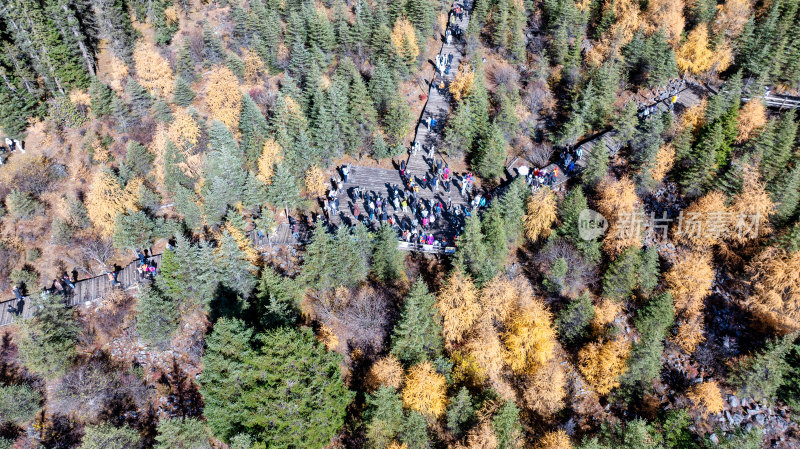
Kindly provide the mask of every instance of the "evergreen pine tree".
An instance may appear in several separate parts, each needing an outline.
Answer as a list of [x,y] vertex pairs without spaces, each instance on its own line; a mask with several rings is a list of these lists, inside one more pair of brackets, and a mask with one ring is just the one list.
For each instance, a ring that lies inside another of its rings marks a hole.
[[403,413],[403,406],[400,396],[394,387],[383,386],[366,398],[367,408],[365,412],[366,432],[366,437],[370,447],[379,448],[384,448],[389,447],[392,441],[400,431],[405,421]]
[[522,427],[520,423],[519,412],[519,408],[511,401],[507,401],[495,416],[493,420],[494,433],[497,439],[497,449],[511,449],[517,447],[522,431]]
[[166,350],[170,346],[172,337],[177,331],[180,318],[176,304],[155,288],[151,287],[144,290],[137,299],[137,311],[136,330],[144,342],[159,350]]
[[32,304],[26,304],[33,312],[33,317],[22,321],[18,332],[17,343],[20,353],[20,357],[26,368],[46,379],[55,379],[64,373],[66,369],[70,367],[74,358],[77,354],[75,349],[80,333],[80,327],[74,315],[65,302],[52,298],[46,294],[33,295],[28,299]]
[[586,165],[582,173],[582,180],[585,186],[592,188],[596,186],[606,175],[608,171],[610,155],[605,145],[594,145],[588,155],[586,161]]
[[133,78],[129,78],[125,90],[126,94],[130,100],[131,110],[136,117],[144,117],[145,115],[153,104],[153,98],[147,90]]
[[631,295],[639,280],[638,270],[641,265],[641,256],[638,248],[633,247],[627,249],[614,260],[609,266],[603,276],[603,296],[616,301],[621,301],[626,299]]
[[270,329],[285,326],[293,326],[299,317],[299,309],[300,295],[293,281],[278,274],[270,267],[265,267],[262,271],[261,276],[256,287],[255,300],[258,313],[259,327],[265,329]]
[[177,78],[183,78],[187,83],[191,83],[196,78],[195,67],[189,40],[185,40],[182,46],[178,50],[176,57],[176,61],[175,74]]
[[451,157],[457,157],[471,151],[473,144],[476,131],[470,106],[467,101],[456,106],[456,110],[448,118],[444,132],[444,141],[441,150]]
[[600,243],[597,239],[587,240],[581,237],[579,231],[579,216],[582,211],[588,209],[587,200],[580,186],[575,186],[565,197],[558,209],[561,224],[556,230],[557,235],[567,238],[584,256],[588,260],[595,263],[599,262],[601,257]]
[[299,205],[302,200],[299,187],[296,179],[289,170],[285,163],[278,163],[267,193],[267,201],[276,206],[286,210],[293,209]]
[[797,133],[797,125],[794,121],[794,112],[792,111],[783,114],[776,124],[774,131],[770,130],[766,130],[758,140],[758,149],[763,148],[762,155],[762,173],[764,182],[768,185],[785,171],[792,154],[792,150]]
[[770,192],[773,200],[776,204],[776,208],[774,218],[779,225],[784,224],[791,220],[795,215],[800,199],[800,161],[795,160],[793,168],[789,172],[782,175],[780,179],[772,183],[768,189]]
[[89,93],[91,97],[91,111],[95,118],[102,118],[108,116],[112,111],[112,103],[115,93],[105,84],[96,77],[93,77],[90,84]]
[[660,274],[659,257],[656,246],[649,246],[641,253],[641,262],[639,270],[639,289],[643,295],[648,296],[652,293],[658,282],[658,278]]
[[306,253],[304,258],[304,262],[301,274],[301,278],[304,284],[314,289],[321,290],[333,287],[334,270],[339,268],[335,266],[334,257],[334,242],[331,236],[327,231],[325,226],[321,221],[317,221],[314,228],[311,239],[306,248]]
[[398,241],[396,233],[392,227],[388,226],[381,226],[376,233],[372,256],[372,271],[377,279],[382,282],[397,281],[403,280],[405,276],[404,255],[398,247]]
[[511,184],[505,194],[500,197],[499,201],[502,214],[502,220],[505,226],[505,233],[508,239],[513,242],[518,240],[522,234],[522,219],[526,211],[526,202],[530,191],[522,178],[516,178]]
[[474,158],[473,166],[476,172],[483,178],[497,178],[503,175],[505,169],[506,151],[507,143],[502,131],[496,122],[490,126],[488,133],[485,138],[480,141],[476,154]]
[[668,293],[661,293],[653,297],[642,307],[638,311],[634,320],[634,324],[641,338],[632,345],[628,368],[622,379],[622,383],[626,388],[631,390],[631,394],[638,395],[652,389],[653,380],[659,375],[662,367],[661,357],[664,349],[664,343],[668,330],[674,322],[674,316],[673,297]]
[[468,428],[469,429],[476,416],[475,409],[473,403],[473,399],[468,390],[463,386],[456,396],[452,399],[448,405],[446,417],[447,417],[447,426],[456,438],[460,438]]
[[410,411],[402,427],[400,434],[400,440],[410,449],[428,449],[430,446],[429,437],[427,431],[427,423],[426,419],[421,413],[414,411]]
[[458,248],[455,259],[454,264],[461,267],[473,275],[477,283],[480,284],[490,279],[494,276],[497,267],[492,262],[488,256],[488,252],[483,234],[481,230],[481,224],[479,216],[476,214],[466,218],[463,232],[458,239]]
[[614,126],[617,133],[617,138],[623,146],[627,146],[636,133],[637,127],[639,123],[638,112],[635,102],[629,101],[615,122]]
[[262,150],[263,145],[268,135],[268,127],[266,119],[257,105],[250,95],[244,94],[242,97],[242,107],[239,124],[241,135],[241,146],[244,153],[245,160],[248,166],[255,167]]
[[393,331],[391,349],[392,354],[407,365],[411,365],[435,358],[442,353],[443,345],[441,318],[435,306],[436,302],[435,297],[428,292],[428,288],[423,280],[418,279],[412,286],[405,300],[400,318]]
[[173,94],[173,101],[177,106],[185,107],[191,104],[194,99],[196,95],[192,89],[189,83],[182,77],[178,77],[176,80],[174,89]]
[[508,253],[506,226],[504,222],[503,215],[502,205],[499,201],[495,201],[490,206],[484,216],[482,222],[482,227],[485,238],[487,250],[494,266],[499,267],[503,266]]
[[204,61],[209,65],[213,65],[218,64],[224,61],[226,52],[222,43],[219,38],[208,23],[204,23],[203,36],[203,41],[204,45],[203,54]]

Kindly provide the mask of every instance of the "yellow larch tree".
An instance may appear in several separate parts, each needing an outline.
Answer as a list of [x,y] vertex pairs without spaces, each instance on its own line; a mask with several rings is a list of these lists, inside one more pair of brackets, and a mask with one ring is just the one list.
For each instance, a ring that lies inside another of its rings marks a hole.
[[754,98],[747,102],[740,110],[737,119],[738,127],[737,143],[742,143],[747,141],[755,135],[767,122],[766,109],[765,105],[760,99]]
[[716,6],[718,11],[713,25],[714,35],[724,34],[728,40],[734,40],[740,35],[752,13],[752,0],[727,0],[724,4]]
[[476,382],[482,382],[487,379],[494,383],[499,380],[499,377],[504,366],[504,348],[498,333],[487,319],[481,319],[475,326],[469,337],[463,346],[464,351],[472,358],[480,369],[474,373]]
[[269,138],[264,143],[262,149],[262,153],[259,158],[257,166],[258,170],[257,178],[266,185],[271,184],[271,180],[274,173],[275,165],[282,159],[282,149],[279,143],[273,139]]
[[319,196],[324,195],[326,191],[325,178],[324,172],[316,165],[312,165],[306,172],[304,180],[306,191],[310,196]]
[[161,55],[156,47],[146,39],[138,41],[134,50],[133,58],[139,83],[159,98],[167,98],[171,96],[175,81],[173,72],[168,61]]
[[[479,423],[469,430],[464,441],[458,443],[452,448],[457,449],[498,449],[498,443],[492,419],[481,419]],[[519,447],[517,445],[510,445],[506,446],[510,449]]]
[[710,294],[715,274],[710,255],[707,251],[687,252],[680,254],[663,278],[673,297],[677,317],[678,329],[677,343],[687,352],[693,352],[699,342],[703,341],[703,320],[704,300]]
[[523,225],[526,237],[535,242],[541,238],[549,236],[553,225],[557,219],[557,203],[555,195],[549,188],[545,187],[530,195],[527,204],[527,210],[523,220]]
[[546,433],[536,444],[535,449],[572,449],[573,447],[567,434],[562,428],[557,430]]
[[243,49],[244,75],[245,82],[252,85],[257,84],[267,72],[267,69],[263,61],[254,50],[247,49]]
[[666,143],[660,147],[655,157],[655,163],[651,171],[652,178],[657,182],[661,182],[669,171],[672,169],[675,161],[675,147],[670,143]]
[[603,343],[597,342],[589,343],[579,351],[579,370],[589,384],[601,395],[606,395],[613,389],[620,385],[619,378],[627,369],[627,360],[630,348],[630,342],[621,338]]
[[506,362],[515,373],[533,374],[555,356],[556,336],[552,323],[552,316],[541,299],[533,299],[523,308],[511,315],[506,331],[503,336],[503,340],[506,350]]
[[686,110],[679,120],[679,128],[682,130],[689,129],[694,135],[698,132],[704,123],[705,112],[707,105],[707,100],[703,99],[701,102],[692,106]]
[[472,92],[474,86],[475,74],[467,64],[462,63],[453,81],[450,85],[449,90],[455,100],[459,102]]
[[663,30],[668,41],[673,47],[677,47],[684,29],[685,23],[683,12],[685,8],[685,4],[683,0],[651,0],[647,5],[646,18],[647,16],[648,25],[651,30],[659,29]]
[[256,267],[260,265],[261,258],[259,253],[253,246],[253,242],[243,231],[233,224],[227,221],[223,227],[223,230],[228,232],[237,244],[240,250],[247,258],[254,267]]
[[401,443],[397,441],[392,441],[388,447],[387,449],[408,449],[408,446],[406,442]]
[[113,234],[116,216],[120,213],[130,210],[134,211],[138,210],[137,202],[138,192],[141,181],[136,178],[130,181],[127,187],[123,188],[118,179],[110,172],[106,170],[100,170],[95,175],[86,200],[87,213],[89,218],[102,235],[109,236]]
[[725,404],[717,381],[710,381],[702,382],[691,387],[687,393],[687,397],[694,403],[695,407],[699,408],[703,418],[710,414],[714,414],[722,412]]
[[237,133],[241,108],[242,95],[239,88],[239,82],[236,76],[226,66],[215,66],[211,71],[207,77],[207,81],[205,89],[206,97],[206,105],[213,119],[219,120],[226,125],[231,132]]
[[533,375],[529,376],[524,380],[522,396],[526,407],[527,408],[546,418],[550,417],[562,409],[563,409],[567,383],[565,372],[558,359],[554,358],[545,365],[536,371]]
[[732,61],[732,53],[730,47],[725,43],[720,43],[713,51],[710,46],[708,28],[704,22],[696,26],[688,35],[686,41],[682,43],[676,52],[676,61],[679,69],[683,72],[687,72],[696,75],[702,75],[712,69],[720,72],[726,69]]
[[598,210],[610,223],[604,239],[604,249],[610,256],[616,256],[629,247],[640,246],[642,241],[642,234],[635,224],[641,221],[641,217],[635,218],[639,210],[639,199],[636,193],[634,184],[627,176],[618,180],[610,179],[604,180],[598,187],[599,197],[597,203]]
[[478,360],[475,353],[460,350],[456,350],[451,353],[450,358],[453,362],[452,375],[453,383],[457,385],[465,385],[474,388],[481,386],[487,380],[488,376],[485,367]]
[[595,314],[592,323],[592,327],[595,333],[599,334],[617,318],[622,313],[622,304],[611,299],[603,298],[595,307]]
[[747,305],[764,324],[782,333],[787,333],[800,330],[800,251],[788,252],[784,249],[770,247],[762,251],[748,267],[748,272],[751,276],[753,289],[751,294],[746,301]]
[[773,232],[768,217],[775,212],[775,206],[766,190],[759,173],[753,166],[746,166],[743,171],[743,184],[742,191],[735,197],[730,209],[733,224],[729,233],[729,239],[735,243],[742,244],[756,240]]
[[91,97],[87,91],[82,89],[74,89],[70,91],[69,96],[70,101],[77,107],[82,110],[87,112],[87,113],[91,111],[90,104],[91,106]]
[[586,59],[588,63],[594,66],[598,66],[604,62],[612,53],[623,47],[632,40],[635,34],[643,25],[639,7],[639,3],[631,0],[606,0],[603,4],[603,16],[609,15],[616,18],[614,22],[604,34],[600,41],[590,48],[586,55]]
[[486,317],[491,320],[496,320],[500,322],[504,322],[517,305],[517,299],[519,295],[519,291],[512,281],[502,274],[485,283],[480,292],[480,303]]
[[405,380],[402,392],[402,399],[405,407],[418,412],[429,417],[438,418],[445,413],[448,401],[446,393],[447,382],[444,376],[436,372],[431,362],[425,361],[410,368]]
[[104,49],[100,54],[108,53],[109,62],[108,67],[108,83],[110,87],[118,93],[120,93],[124,90],[123,81],[128,79],[129,69],[125,62],[113,55],[109,49]]
[[200,129],[196,121],[188,111],[184,108],[180,108],[175,111],[172,122],[170,123],[168,133],[168,138],[179,150],[184,151],[188,148],[197,144],[200,136]]
[[680,226],[673,227],[673,237],[681,243],[689,244],[699,247],[709,247],[717,244],[727,235],[731,222],[730,213],[725,203],[725,197],[721,192],[712,191],[692,203],[683,211]]
[[376,390],[382,386],[389,386],[398,389],[401,387],[404,372],[401,364],[392,354],[379,359],[373,363],[368,372],[366,378],[366,385],[370,391]]
[[478,292],[470,276],[462,274],[461,270],[455,269],[450,274],[444,286],[437,295],[437,306],[443,319],[443,335],[448,345],[462,342],[466,332],[473,326],[481,314],[481,307],[478,301]]
[[169,139],[166,124],[162,123],[157,123],[155,131],[153,135],[153,139],[147,149],[154,155],[153,165],[157,184],[163,187],[165,184],[165,164],[164,155]]
[[406,17],[402,16],[397,18],[391,33],[391,40],[395,50],[407,64],[413,64],[420,52],[417,42],[414,27]]

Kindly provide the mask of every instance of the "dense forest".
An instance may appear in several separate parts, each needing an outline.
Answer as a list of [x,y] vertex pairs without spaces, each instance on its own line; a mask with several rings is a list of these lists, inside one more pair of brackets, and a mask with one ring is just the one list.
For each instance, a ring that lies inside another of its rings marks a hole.
[[[0,448],[205,449],[327,448],[746,449],[800,447],[800,121],[800,0],[787,0],[223,0],[5,0],[0,12],[0,289],[8,322],[0,322]],[[103,297],[75,298],[79,281],[102,277]],[[116,278],[128,264],[139,270],[135,283]],[[359,194],[366,179],[383,191]],[[437,140],[417,148],[420,132]]]

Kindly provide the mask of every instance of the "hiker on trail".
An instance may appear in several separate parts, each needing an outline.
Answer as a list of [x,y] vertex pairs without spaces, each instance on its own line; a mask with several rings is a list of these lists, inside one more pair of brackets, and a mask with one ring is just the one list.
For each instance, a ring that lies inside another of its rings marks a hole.
[[582,151],[582,146],[579,146],[575,151],[576,156],[579,162],[582,158],[583,150]]
[[18,285],[15,285],[13,289],[13,292],[17,301],[19,301],[23,300],[23,296]]
[[145,263],[146,258],[142,251],[137,249],[136,252],[137,258],[139,259],[138,264],[140,265]]
[[73,290],[75,289],[75,285],[70,278],[69,274],[65,272],[62,278],[67,285]]
[[343,182],[345,185],[348,181],[350,170],[348,165],[344,165],[342,168]]
[[393,201],[393,207],[396,213],[400,208],[399,206],[400,206],[399,198],[396,196],[394,196]]
[[53,282],[51,286],[51,290],[58,291],[59,293],[63,293],[64,292],[64,288],[62,283],[57,279],[53,279]]
[[121,286],[120,282],[117,279],[117,272],[116,270],[110,271],[107,270],[105,273],[112,287],[116,287]]
[[400,171],[401,177],[404,177],[405,175],[406,168],[406,164],[405,160],[401,160],[400,165]]
[[461,196],[464,197],[466,196],[467,184],[467,182],[465,178],[462,178],[461,185]]
[[[412,147],[412,156],[416,155],[419,150],[420,150],[421,146],[420,142],[419,141],[415,141]],[[429,128],[431,127],[429,126],[428,126]]]
[[434,177],[432,182],[433,184],[433,191],[438,191],[439,185],[438,177]]
[[404,198],[401,203],[401,207],[404,214],[407,213],[407,208],[408,204],[406,200]]

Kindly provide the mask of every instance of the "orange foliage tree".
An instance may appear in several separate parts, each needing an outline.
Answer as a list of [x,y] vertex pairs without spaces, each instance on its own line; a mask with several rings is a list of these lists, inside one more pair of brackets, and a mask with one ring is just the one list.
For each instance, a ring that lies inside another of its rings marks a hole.
[[615,51],[623,47],[632,40],[636,32],[643,25],[638,3],[631,0],[606,0],[603,5],[603,16],[609,16],[617,18],[604,34],[600,41],[595,44],[587,53],[586,58],[589,63],[595,66],[599,66],[604,61]]
[[730,212],[725,203],[725,197],[721,192],[713,191],[698,199],[687,207],[683,212],[680,226],[673,228],[675,238],[681,242],[701,247],[708,247],[716,244],[728,234],[731,223]]
[[796,251],[790,253],[783,249],[770,247],[760,253],[750,265],[748,271],[752,280],[753,291],[746,303],[764,323],[784,333],[800,330],[800,252]]
[[675,161],[675,148],[670,142],[661,146],[655,156],[655,163],[651,171],[652,178],[657,182],[661,182],[669,171],[672,169]]
[[767,122],[766,108],[763,102],[759,99],[751,99],[741,108],[737,119],[738,125],[738,133],[736,142],[739,143],[745,142],[755,135]]
[[676,53],[676,61],[679,69],[684,72],[688,72],[695,75],[700,75],[704,74],[713,68],[718,72],[725,70],[732,61],[732,54],[730,48],[722,44],[712,50],[710,46],[708,29],[706,23],[700,23],[689,34],[686,40],[679,48]]
[[475,323],[481,314],[481,308],[478,299],[478,292],[470,276],[465,276],[460,270],[455,269],[450,274],[444,287],[437,296],[437,305],[443,319],[443,336],[448,344],[460,343],[463,339],[465,334]]
[[257,178],[266,185],[271,184],[271,180],[274,173],[275,165],[280,161],[282,154],[282,149],[279,143],[272,139],[268,139],[263,143],[262,153],[258,161],[258,171]]
[[558,359],[554,358],[535,372],[533,375],[527,377],[524,382],[522,396],[526,407],[544,417],[549,417],[561,410],[564,406],[564,399],[566,395],[566,376],[563,368]]
[[598,394],[604,395],[620,385],[619,378],[627,369],[627,360],[631,344],[626,340],[619,338],[603,343],[595,342],[587,344],[579,353],[579,370],[589,384],[593,387]]
[[501,273],[486,283],[485,283],[480,292],[480,302],[485,316],[490,320],[505,321],[516,306],[519,293],[517,286]]
[[547,187],[540,189],[529,197],[527,205],[527,212],[523,219],[523,225],[525,232],[527,238],[536,242],[539,238],[550,236],[551,228],[557,218],[557,207],[555,194]]
[[403,374],[403,368],[400,362],[391,354],[380,359],[373,363],[368,372],[366,378],[366,385],[370,391],[376,390],[382,386],[390,386],[399,389],[402,382]]
[[532,374],[555,356],[555,333],[552,323],[552,316],[540,299],[533,299],[522,309],[512,315],[507,326],[507,330],[503,336],[503,342],[506,348],[506,362],[514,372]]
[[410,368],[408,374],[405,379],[405,385],[402,392],[402,399],[405,407],[423,414],[427,416],[437,418],[441,416],[445,413],[448,400],[446,393],[447,382],[444,376],[436,372],[431,362],[426,361]]
[[743,244],[755,240],[772,232],[768,217],[775,211],[775,206],[765,188],[758,171],[753,166],[746,166],[743,171],[743,185],[741,193],[735,197],[730,209],[732,215],[733,225],[729,233],[730,239],[736,243]]
[[324,194],[326,190],[325,179],[325,174],[320,168],[313,164],[306,172],[304,180],[306,191],[310,196],[320,196]]
[[649,28],[654,29],[662,28],[668,41],[673,47],[677,47],[682,35],[685,24],[685,19],[683,13],[685,6],[684,0],[651,0],[647,5],[647,17]]
[[625,177],[618,180],[609,179],[605,180],[598,186],[599,196],[597,204],[598,210],[610,223],[604,241],[604,249],[610,256],[616,256],[629,247],[641,246],[642,234],[636,227],[632,218],[639,212],[639,201],[634,184],[629,178]]
[[475,77],[475,73],[469,68],[467,64],[462,63],[457,74],[456,75],[454,80],[450,85],[449,90],[455,100],[460,102],[461,100],[472,92],[474,85]]
[[205,90],[206,94],[206,105],[213,119],[219,120],[226,125],[231,132],[238,132],[239,120],[241,109],[242,95],[239,89],[239,83],[237,78],[226,66],[215,66],[211,71],[207,77],[207,81]]
[[504,348],[499,335],[495,329],[488,320],[482,319],[476,324],[475,328],[463,346],[464,350],[474,362],[478,369],[469,373],[472,377],[473,383],[479,383],[489,379],[493,384],[498,380],[504,365]]
[[679,257],[665,275],[664,279],[672,294],[678,319],[678,331],[677,342],[686,352],[692,352],[703,339],[703,320],[704,300],[710,293],[715,274],[710,255],[706,252],[686,252]]
[[200,136],[200,129],[195,119],[184,107],[175,111],[172,122],[170,123],[168,131],[168,138],[176,147],[182,151],[197,144]]
[[174,84],[174,76],[169,63],[159,52],[153,44],[146,40],[139,40],[134,50],[133,57],[139,82],[142,86],[161,98],[167,98],[171,96]]
[[727,0],[725,3],[717,7],[718,11],[713,25],[714,35],[724,34],[728,40],[732,40],[736,38],[740,35],[752,13],[752,0]]
[[572,445],[568,435],[564,430],[560,429],[559,430],[548,432],[537,442],[535,449],[572,449]]
[[134,211],[138,210],[137,200],[138,196],[138,189],[141,184],[140,180],[132,179],[124,189],[115,175],[106,170],[100,170],[95,175],[86,199],[86,204],[88,216],[96,228],[105,236],[109,236],[113,234],[116,216],[129,210]]
[[414,28],[410,21],[405,17],[398,17],[391,33],[391,40],[395,50],[407,64],[411,65],[415,62],[420,50],[417,44],[416,36]]
[[696,406],[701,409],[701,414],[705,417],[709,414],[715,414],[724,411],[724,403],[718,383],[712,380],[700,383],[693,386],[688,391],[687,396]]

